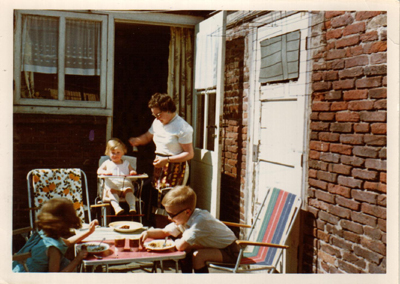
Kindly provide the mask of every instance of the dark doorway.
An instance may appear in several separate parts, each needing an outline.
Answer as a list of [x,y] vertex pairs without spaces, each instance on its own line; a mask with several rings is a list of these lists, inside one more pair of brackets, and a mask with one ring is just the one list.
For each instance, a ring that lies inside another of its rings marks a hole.
[[[126,143],[128,147],[128,151],[127,155],[136,156],[138,160],[137,172],[152,174],[153,169],[152,164],[154,157],[154,143],[149,143],[148,145],[138,147],[139,152],[133,152],[131,147],[128,142],[129,138],[138,136],[146,132],[152,124],[153,118],[150,111],[147,106],[149,100],[152,94],[156,92],[167,92],[168,68],[169,45],[170,39],[170,28],[166,26],[143,25],[123,23],[116,23],[115,28],[115,54],[114,77],[114,102],[113,125],[113,136],[119,138]],[[151,189],[149,183],[149,179],[143,193],[143,198],[147,207],[149,203],[149,193]]]

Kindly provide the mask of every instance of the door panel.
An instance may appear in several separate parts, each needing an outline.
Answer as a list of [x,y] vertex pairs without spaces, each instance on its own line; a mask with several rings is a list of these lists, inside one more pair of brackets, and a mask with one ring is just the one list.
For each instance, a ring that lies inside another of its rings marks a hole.
[[215,217],[219,218],[220,189],[221,147],[219,133],[220,116],[222,115],[222,108],[224,85],[225,39],[226,11],[223,11],[197,25],[195,31],[196,46],[195,51],[195,84],[193,93],[194,95],[194,108],[193,119],[195,127],[195,155],[191,163],[191,185],[197,194],[197,207],[209,210]]

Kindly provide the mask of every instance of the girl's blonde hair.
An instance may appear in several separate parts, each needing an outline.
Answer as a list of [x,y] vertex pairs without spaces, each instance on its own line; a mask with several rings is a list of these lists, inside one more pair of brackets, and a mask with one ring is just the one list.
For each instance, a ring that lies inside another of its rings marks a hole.
[[112,138],[107,142],[106,151],[105,149],[105,154],[109,156],[110,152],[118,148],[122,150],[125,155],[127,152],[127,148],[126,146],[120,139],[116,138]]
[[181,209],[185,207],[192,210],[193,211],[196,207],[197,198],[196,194],[193,189],[188,186],[183,186],[179,185],[181,186],[176,186],[167,193],[164,197],[162,201],[162,205],[165,206],[172,206],[177,207]]
[[52,198],[44,203],[40,211],[37,216],[36,224],[39,229],[43,230],[46,236],[56,239],[70,235],[70,229],[73,228],[77,229],[81,227],[81,219],[77,216],[76,211],[74,207],[72,202],[68,199],[64,198]]

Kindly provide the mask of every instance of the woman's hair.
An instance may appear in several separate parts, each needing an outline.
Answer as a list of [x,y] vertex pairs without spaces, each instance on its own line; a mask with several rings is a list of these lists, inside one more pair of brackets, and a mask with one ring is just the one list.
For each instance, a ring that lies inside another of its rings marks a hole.
[[178,207],[181,209],[185,207],[191,209],[192,211],[195,209],[196,205],[197,198],[196,194],[193,189],[188,186],[176,186],[168,192],[164,197],[162,201],[162,205],[165,206],[171,206]]
[[111,151],[117,149],[117,148],[121,149],[124,153],[125,155],[127,152],[127,148],[126,146],[120,139],[116,138],[111,138],[107,143],[106,149],[105,152],[106,155],[109,155]]
[[44,203],[40,211],[37,216],[36,224],[39,229],[43,230],[46,236],[56,239],[70,235],[70,229],[73,228],[77,229],[81,227],[81,219],[77,216],[76,211],[72,202],[65,198],[52,198]]
[[158,108],[161,110],[159,111],[169,112],[173,113],[176,112],[176,106],[172,99],[168,94],[162,93],[155,93],[151,98],[148,104],[149,109],[150,108]]

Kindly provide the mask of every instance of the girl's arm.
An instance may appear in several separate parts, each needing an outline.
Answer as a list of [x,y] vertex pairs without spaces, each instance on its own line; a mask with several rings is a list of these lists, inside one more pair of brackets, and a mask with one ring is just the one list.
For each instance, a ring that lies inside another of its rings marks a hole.
[[95,231],[95,227],[99,224],[97,220],[95,218],[89,225],[89,229],[85,232],[84,233],[79,235],[75,235],[67,239],[63,239],[64,243],[68,246],[70,246],[80,242],[90,235]]
[[133,168],[129,163],[129,168],[128,166],[129,170],[129,174],[132,175],[136,175],[137,173],[135,169],[133,169]]
[[147,132],[138,137],[132,137],[129,139],[129,143],[133,146],[136,146],[145,145],[152,141],[154,135],[147,131]]
[[101,166],[98,168],[97,173],[99,175],[105,175],[110,174],[107,170],[107,165],[106,167],[107,161],[106,161],[104,162],[103,162]]

